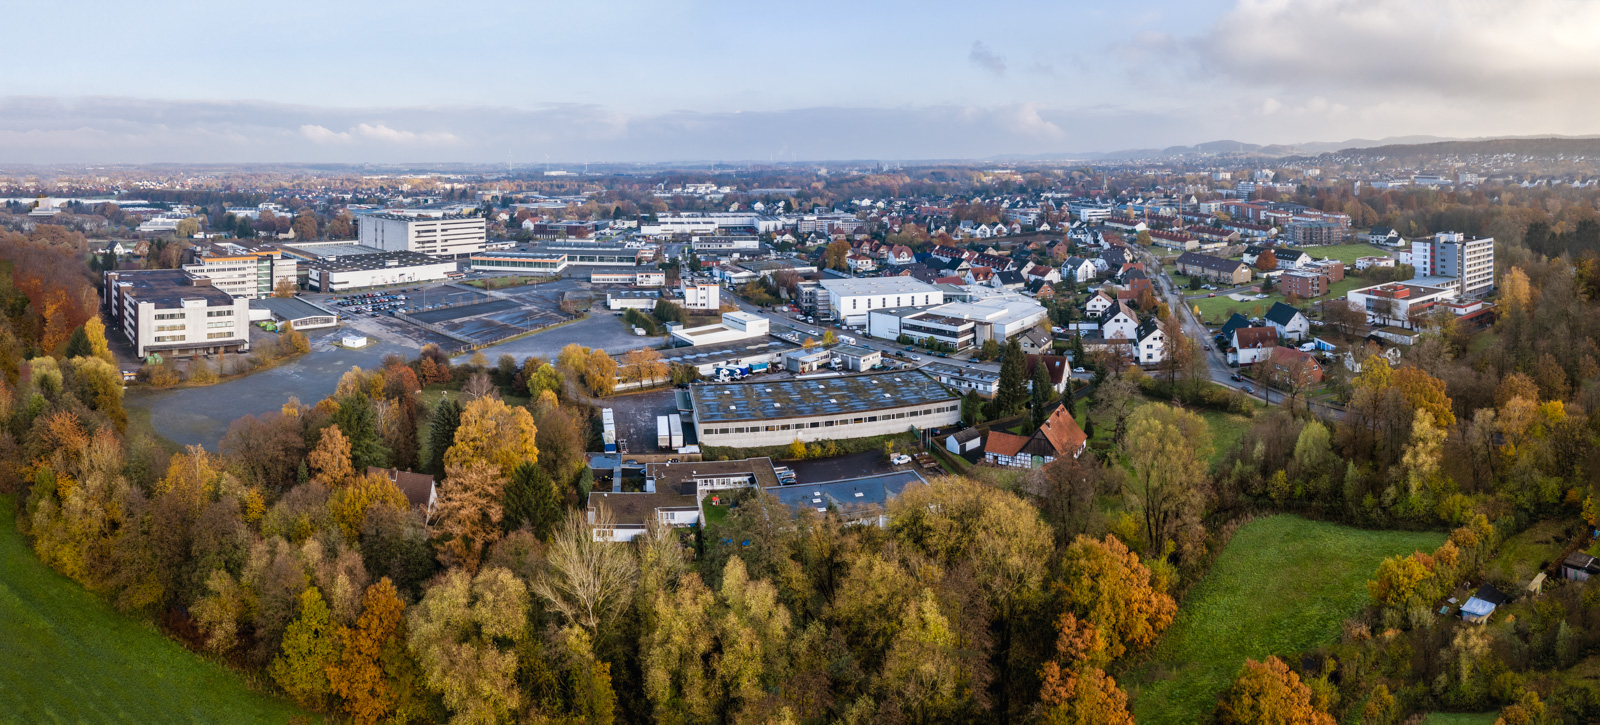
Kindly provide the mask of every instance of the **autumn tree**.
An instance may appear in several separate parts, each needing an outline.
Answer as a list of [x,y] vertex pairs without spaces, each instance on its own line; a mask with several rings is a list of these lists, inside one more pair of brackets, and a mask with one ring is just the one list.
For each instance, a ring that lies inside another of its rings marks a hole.
[[1152,551],[1161,551],[1182,519],[1198,516],[1205,500],[1206,467],[1211,445],[1210,428],[1203,418],[1193,412],[1157,403],[1141,407],[1131,416],[1128,435],[1123,447],[1133,471],[1131,491],[1144,521],[1146,541]]
[[630,351],[624,355],[622,366],[622,377],[626,382],[653,384],[665,378],[669,372],[669,367],[663,360],[659,351],[651,348],[643,348]]
[[847,258],[851,251],[851,244],[847,241],[840,239],[829,243],[824,252],[824,264],[825,268],[843,271],[847,268]]
[[600,396],[608,395],[615,389],[617,366],[615,360],[603,350],[597,348],[590,351],[583,363],[583,377],[586,387],[594,394]]
[[537,462],[539,453],[536,440],[537,429],[528,410],[520,407],[513,407],[496,397],[483,397],[467,403],[462,411],[452,444],[445,453],[443,462],[447,468],[459,468],[476,461],[483,461],[494,467],[500,475],[507,475],[522,462]]
[[1113,372],[1095,388],[1092,415],[1101,419],[1101,425],[1105,424],[1107,418],[1111,420],[1113,442],[1120,444],[1127,432],[1128,418],[1132,414],[1140,392],[1134,371]]
[[1071,612],[1061,614],[1057,622],[1058,635],[1054,659],[1046,662],[1040,670],[1041,687],[1040,702],[1043,708],[1042,721],[1051,725],[1133,725],[1134,721],[1127,709],[1127,696],[1102,669],[1105,662],[1105,643],[1094,625],[1079,621]]
[[274,285],[273,292],[273,296],[279,298],[291,298],[295,296],[297,290],[294,280],[288,277],[283,277],[278,279]]
[[398,696],[385,667],[387,661],[408,656],[403,650],[405,642],[404,622],[405,604],[389,579],[385,577],[367,588],[363,596],[362,612],[354,628],[339,627],[337,633],[340,644],[340,658],[326,668],[331,691],[342,700],[344,709],[353,722],[371,724],[383,721],[393,710]]
[[439,540],[438,557],[445,566],[461,566],[470,572],[476,570],[485,549],[501,536],[502,503],[507,479],[494,464],[478,458],[463,464],[450,464],[436,509],[436,535]]
[[1069,609],[1081,620],[1094,626],[1105,640],[1107,654],[1113,659],[1122,657],[1126,652],[1149,646],[1172,621],[1176,613],[1176,605],[1172,597],[1155,587],[1150,570],[1115,536],[1108,534],[1102,541],[1079,535],[1069,546],[1064,557],[1064,572],[1057,588],[1065,594]]
[[1318,709],[1314,703],[1311,689],[1277,657],[1269,657],[1263,662],[1247,659],[1236,680],[1220,699],[1215,714],[1218,722],[1225,725],[1334,725],[1335,721],[1329,714]]
[[439,578],[407,616],[408,644],[416,656],[428,686],[441,695],[446,706],[455,714],[450,721],[460,725],[503,722],[522,706],[523,695],[516,681],[518,662],[516,649],[526,636],[529,601],[527,589],[509,570],[491,566],[474,576],[462,569],[452,569]]
[[382,473],[356,475],[349,484],[335,489],[328,499],[329,512],[348,542],[355,543],[359,541],[361,529],[370,510],[376,506],[384,506],[397,511],[409,510],[409,501],[392,479]]
[[337,644],[331,626],[330,612],[319,590],[315,586],[306,588],[300,596],[300,615],[285,631],[280,653],[272,662],[268,670],[276,682],[297,702],[304,706],[313,708],[320,707],[330,690],[327,668],[337,660]]
[[335,424],[323,429],[317,446],[309,453],[307,461],[315,480],[331,488],[342,486],[352,481],[356,475],[351,463],[350,446],[349,440],[342,433],[339,426]]

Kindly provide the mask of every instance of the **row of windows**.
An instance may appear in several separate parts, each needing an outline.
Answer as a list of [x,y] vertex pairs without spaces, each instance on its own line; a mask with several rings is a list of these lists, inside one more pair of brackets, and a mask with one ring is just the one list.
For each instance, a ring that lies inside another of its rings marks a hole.
[[208,333],[207,339],[220,339],[233,337],[233,332],[215,332],[213,333]]
[[213,329],[217,329],[221,328],[230,329],[234,326],[234,323],[230,321],[217,321],[207,323],[207,328]]
[[155,320],[163,320],[184,319],[186,313],[180,312],[174,313],[159,313],[153,316]]
[[155,326],[155,331],[159,332],[166,331],[181,331],[186,329],[186,324],[167,324],[165,325],[159,325]]
[[229,308],[228,309],[216,310],[211,310],[207,312],[207,317],[232,317],[235,309]]
[[167,342],[180,342],[186,340],[186,335],[159,335],[154,337],[154,341],[158,343]]
[[706,434],[755,433],[811,429],[877,422],[939,413],[956,411],[959,406],[945,406],[923,411],[913,411],[898,413],[832,420],[790,424],[769,424],[762,426],[753,426],[711,429],[706,429]]

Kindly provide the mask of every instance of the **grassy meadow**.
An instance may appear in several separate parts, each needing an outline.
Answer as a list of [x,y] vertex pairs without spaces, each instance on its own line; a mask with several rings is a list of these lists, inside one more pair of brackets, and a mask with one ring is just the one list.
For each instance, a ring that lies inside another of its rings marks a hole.
[[0,723],[257,723],[281,725],[302,712],[287,702],[249,690],[238,673],[192,653],[147,624],[122,615],[76,583],[54,572],[37,559],[14,526],[14,496],[0,496],[0,662]]
[[1235,678],[1245,659],[1298,653],[1334,641],[1340,634],[1342,622],[1369,602],[1365,583],[1384,557],[1420,550],[1430,551],[1446,539],[1442,532],[1369,531],[1287,515],[1277,515],[1249,522],[1238,531],[1204,579],[1189,594],[1172,625],[1151,653],[1148,663],[1121,680],[1132,696],[1135,716],[1141,725],[1181,724],[1206,720],[1218,697]]

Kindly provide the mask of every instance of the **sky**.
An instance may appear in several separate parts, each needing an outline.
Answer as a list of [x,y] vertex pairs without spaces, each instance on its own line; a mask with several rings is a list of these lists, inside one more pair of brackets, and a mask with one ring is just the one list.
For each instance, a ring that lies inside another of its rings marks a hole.
[[29,33],[7,33],[0,61],[0,163],[481,163],[572,167],[588,162],[926,160],[1156,148],[1225,139],[1267,144],[1423,135],[1458,137],[1600,133],[1600,3],[1583,0],[1152,0],[1140,3],[1060,1],[751,3],[656,0],[633,2],[281,0],[270,4],[162,1],[122,3],[63,0]]

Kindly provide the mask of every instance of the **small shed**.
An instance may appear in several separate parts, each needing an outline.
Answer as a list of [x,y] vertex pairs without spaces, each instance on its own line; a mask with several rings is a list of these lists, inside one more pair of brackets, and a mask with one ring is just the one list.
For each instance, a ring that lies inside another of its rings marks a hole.
[[1531,580],[1526,589],[1530,595],[1535,596],[1542,594],[1542,588],[1547,578],[1545,572],[1540,572]]
[[1600,562],[1593,556],[1578,551],[1570,554],[1563,559],[1561,569],[1562,577],[1573,581],[1586,581],[1593,575],[1600,572]]
[[947,450],[953,454],[960,455],[978,448],[982,443],[982,432],[975,428],[967,428],[951,434],[946,439],[945,445]]
[[1507,596],[1491,585],[1486,583],[1479,588],[1461,607],[1461,615],[1463,620],[1470,623],[1485,623],[1497,607],[1509,601]]

